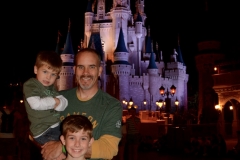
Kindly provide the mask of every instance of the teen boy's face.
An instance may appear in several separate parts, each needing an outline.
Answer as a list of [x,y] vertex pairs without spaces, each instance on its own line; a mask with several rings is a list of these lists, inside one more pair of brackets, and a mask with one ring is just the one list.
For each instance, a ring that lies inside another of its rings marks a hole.
[[46,65],[42,65],[42,66],[38,68],[35,65],[34,68],[34,73],[36,74],[36,78],[37,78],[39,82],[43,84],[43,86],[50,86],[54,83],[58,76],[58,73],[55,71],[54,71],[51,69]]
[[62,134],[60,138],[62,142],[65,146],[68,153],[68,156],[71,156],[73,158],[77,158],[84,157],[84,156],[88,149],[91,145],[93,141],[93,138],[90,139],[89,135],[82,129],[82,130],[73,133],[69,131],[67,133],[65,138]]

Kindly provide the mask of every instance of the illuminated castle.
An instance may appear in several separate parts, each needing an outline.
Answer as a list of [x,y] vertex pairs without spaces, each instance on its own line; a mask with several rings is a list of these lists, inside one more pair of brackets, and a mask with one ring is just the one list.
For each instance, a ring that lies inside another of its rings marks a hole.
[[[99,79],[100,88],[121,101],[124,99],[128,101],[132,98],[134,104],[138,106],[138,110],[146,109],[153,110],[157,110],[156,101],[162,100],[166,99],[159,93],[159,89],[162,85],[168,92],[173,84],[176,88],[176,92],[173,97],[169,96],[171,103],[169,102],[173,109],[176,98],[180,102],[179,107],[182,109],[187,110],[187,89],[188,75],[186,72],[186,67],[181,54],[180,46],[179,44],[170,56],[170,61],[165,64],[161,51],[158,50],[158,45],[153,49],[152,41],[150,37],[150,28],[146,29],[145,22],[147,17],[144,11],[144,0],[137,0],[135,4],[136,9],[136,13],[132,14],[130,7],[130,0],[113,0],[113,4],[110,11],[106,13],[105,6],[105,0],[98,0],[94,5],[89,0],[85,15],[84,39],[81,44],[82,49],[87,47],[96,49],[101,56],[102,64],[104,67],[103,73]],[[57,85],[59,90],[67,89],[73,87],[73,81],[74,77],[73,70],[73,62],[74,54],[72,47],[70,33],[70,28],[69,30],[66,42],[61,57],[64,63],[64,65]],[[143,105],[143,100],[147,100],[147,106]],[[123,103],[123,108],[127,107]]]

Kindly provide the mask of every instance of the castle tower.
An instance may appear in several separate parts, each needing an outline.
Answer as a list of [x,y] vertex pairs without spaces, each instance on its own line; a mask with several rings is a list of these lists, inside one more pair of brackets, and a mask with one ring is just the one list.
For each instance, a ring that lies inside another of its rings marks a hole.
[[97,9],[97,20],[104,20],[105,18],[105,0],[98,0]]
[[70,20],[69,18],[69,23],[67,36],[66,41],[63,52],[62,51],[61,55],[60,55],[63,62],[62,70],[61,70],[59,79],[58,80],[58,84],[57,84],[59,92],[60,90],[64,90],[72,88],[73,87],[74,69],[73,71],[74,61],[74,52],[73,50],[71,37],[70,32]]
[[93,18],[94,14],[92,10],[92,5],[91,0],[88,0],[88,3],[87,8],[85,14],[85,20],[84,20],[85,22],[84,35],[85,33],[84,44],[85,47],[88,46],[89,40],[90,40],[92,25]]
[[135,23],[135,32],[137,43],[137,67],[136,65],[137,69],[137,74],[140,75],[142,74],[141,69],[141,53],[142,45],[141,41],[142,35],[142,18],[140,14],[139,12]]
[[112,20],[112,36],[114,43],[113,49],[114,48],[113,52],[117,46],[118,38],[120,30],[121,27],[123,32],[124,38],[125,46],[127,46],[127,31],[128,21],[131,16],[131,11],[132,10],[128,9],[127,0],[122,0],[120,3],[118,0],[114,0],[114,4],[113,8],[110,13]]
[[145,13],[144,12],[144,0],[136,0],[135,4],[136,10],[136,14],[135,12],[134,19],[138,18],[137,17],[138,13],[140,13],[140,16],[141,14],[143,24],[145,24],[145,22],[146,18],[147,18]]
[[114,76],[117,80],[118,84],[114,87],[119,89],[118,93],[116,93],[116,98],[117,96],[119,100],[125,99],[128,99],[129,101],[129,78],[131,67],[131,66],[128,61],[128,57],[129,55],[128,50],[127,50],[125,45],[123,33],[122,28],[120,28],[119,37],[117,47],[114,53],[114,62],[112,65],[112,72]]
[[[173,54],[171,55],[170,62],[167,63],[167,66],[165,72],[165,77],[170,78],[172,79],[172,83],[177,89],[175,90],[177,90],[174,96],[175,97],[171,99],[172,102],[170,103],[174,104],[174,102],[176,99],[176,98],[181,102],[179,105],[179,109],[182,109],[183,111],[187,111],[188,106],[187,101],[187,90],[188,74],[186,74],[186,67],[182,57],[181,49],[180,48],[179,40],[178,38],[178,43],[177,50],[175,49],[173,49]],[[178,49],[178,53],[177,51]]]

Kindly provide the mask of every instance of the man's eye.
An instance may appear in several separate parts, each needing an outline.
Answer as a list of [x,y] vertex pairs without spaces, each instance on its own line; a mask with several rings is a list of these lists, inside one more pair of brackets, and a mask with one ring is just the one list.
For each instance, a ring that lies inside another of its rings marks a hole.
[[43,73],[47,73],[47,71],[43,71]]
[[83,69],[85,67],[82,66],[78,66],[79,69]]
[[90,66],[91,69],[95,69],[96,66]]

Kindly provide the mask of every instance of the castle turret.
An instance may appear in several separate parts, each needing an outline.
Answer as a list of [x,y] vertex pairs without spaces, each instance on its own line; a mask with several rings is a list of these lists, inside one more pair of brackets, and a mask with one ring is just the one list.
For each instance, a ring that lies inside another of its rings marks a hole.
[[131,12],[128,8],[126,4],[128,3],[126,2],[128,1],[124,0],[120,2],[114,0],[115,4],[115,5],[111,11],[110,16],[111,14],[112,20],[112,27],[114,44],[114,48],[116,48],[117,44],[119,33],[121,27],[124,35],[124,38],[125,46],[127,46],[127,31],[128,21],[131,16]]
[[97,19],[100,20],[104,20],[105,16],[105,0],[98,0],[97,9]]
[[141,14],[143,24],[145,24],[146,16],[146,14],[144,12],[144,8],[145,4],[144,6],[144,0],[136,0],[135,4],[136,10],[136,14],[134,16],[136,20],[138,13],[140,13],[140,16]]
[[60,45],[59,47],[60,38],[61,34],[59,30],[58,32],[57,41],[57,43],[55,51],[57,53],[60,55]]
[[128,58],[129,54],[126,48],[123,36],[122,28],[120,28],[118,43],[116,49],[114,53],[114,62],[111,67],[112,67],[112,72],[118,83],[116,87],[115,85],[115,88],[119,88],[119,92],[117,94],[116,92],[116,97],[117,97],[121,100],[125,98],[125,99],[129,99],[129,78],[131,67],[131,66],[128,61]]
[[137,42],[137,57],[138,61],[137,66],[138,64],[137,68],[138,66],[138,75],[141,75],[142,74],[141,69],[141,53],[142,45],[141,41],[142,35],[142,19],[140,14],[139,12],[135,23],[135,33],[137,40],[136,38]]
[[62,69],[60,73],[60,77],[58,81],[58,90],[62,90],[69,89],[73,87],[73,80],[74,72],[73,68],[74,64],[74,51],[72,45],[71,37],[70,32],[70,21],[69,19],[69,23],[67,36],[65,45],[63,51],[60,56],[63,62],[63,64]]
[[143,57],[144,60],[148,60],[150,57],[152,50],[152,45],[151,47],[152,44],[150,34],[150,27],[148,27],[148,34],[146,42],[145,54],[144,52]]
[[87,8],[85,14],[85,25],[84,32],[86,37],[85,40],[85,46],[88,46],[89,40],[91,35],[91,31],[93,19],[94,14],[92,10],[92,5],[91,0],[88,0],[88,3]]

